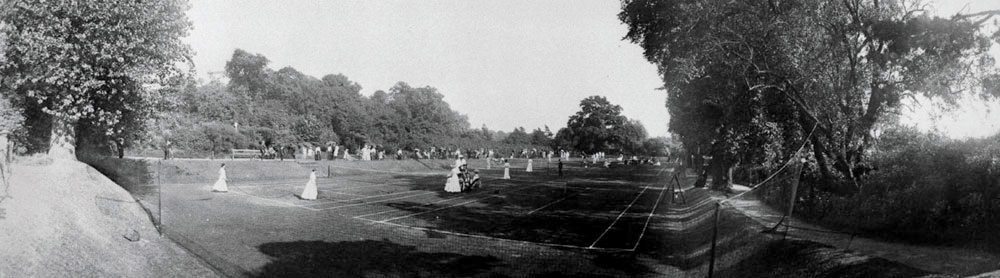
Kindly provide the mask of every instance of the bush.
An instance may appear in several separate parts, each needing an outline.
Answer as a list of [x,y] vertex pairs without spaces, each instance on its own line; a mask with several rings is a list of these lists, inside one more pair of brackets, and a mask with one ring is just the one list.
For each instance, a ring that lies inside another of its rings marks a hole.
[[[877,169],[859,181],[861,191],[848,197],[819,190],[810,201],[803,189],[815,184],[819,179],[805,172],[800,189],[800,215],[836,227],[898,238],[943,243],[954,240],[986,240],[993,243],[994,248],[1000,247],[1000,237],[994,231],[1000,227],[1000,155],[1000,135],[991,138],[960,141],[948,140],[937,136],[917,133],[911,130],[903,130],[889,136],[873,155],[872,163]],[[763,189],[764,200],[779,207],[788,201],[782,191],[783,185]],[[910,138],[896,141],[894,136]]]
[[200,123],[190,128],[182,129],[177,130],[170,139],[173,143],[172,151],[183,150],[214,155],[221,154],[228,154],[232,148],[255,148],[256,144],[255,141],[240,133],[236,132],[235,128],[227,124],[216,122],[208,122],[206,123]]

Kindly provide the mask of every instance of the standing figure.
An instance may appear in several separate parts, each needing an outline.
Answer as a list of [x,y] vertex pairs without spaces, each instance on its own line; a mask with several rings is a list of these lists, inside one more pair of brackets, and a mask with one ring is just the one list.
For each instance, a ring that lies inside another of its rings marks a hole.
[[563,175],[563,163],[562,159],[559,159],[558,162],[558,174],[561,178]]
[[533,160],[529,158],[527,162],[526,171],[527,172],[533,172]]
[[219,177],[218,179],[215,183],[212,188],[212,192],[228,192],[227,179],[227,177],[225,169],[225,165],[224,163],[220,165],[219,173]]
[[313,169],[310,174],[309,180],[308,180],[302,193],[300,196],[301,199],[310,200],[316,200],[318,193],[316,182],[316,178],[315,169]]
[[171,156],[171,149],[170,151],[171,146],[171,142],[168,140],[167,140],[164,146],[164,160],[169,160]]
[[491,169],[491,164],[492,158],[488,157],[486,159],[486,169]]
[[456,193],[461,191],[461,187],[458,175],[460,171],[458,167],[454,167],[451,172],[446,182],[444,189],[447,192],[452,193]]
[[475,169],[477,170],[473,170],[474,174],[471,179],[470,184],[470,188],[475,189],[476,189],[480,188],[482,184],[480,178],[478,169]]
[[503,179],[510,179],[510,173],[509,169],[510,165],[508,161],[506,159],[504,162],[504,172]]

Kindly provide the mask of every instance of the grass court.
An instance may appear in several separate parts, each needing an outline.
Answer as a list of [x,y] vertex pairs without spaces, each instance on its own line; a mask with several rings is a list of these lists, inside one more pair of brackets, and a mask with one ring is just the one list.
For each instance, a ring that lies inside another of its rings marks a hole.
[[[643,166],[612,168],[583,168],[579,161],[566,164],[563,177],[558,176],[555,165],[536,161],[533,173],[525,172],[523,159],[512,163],[510,180],[503,180],[503,168],[486,169],[483,160],[470,160],[470,168],[479,170],[485,186],[461,194],[443,191],[449,161],[369,162],[303,162],[241,161],[226,162],[230,180],[228,193],[209,193],[219,161],[164,161],[161,180],[164,232],[225,274],[235,276],[307,276],[321,274],[368,276],[373,273],[392,276],[526,276],[576,273],[603,276],[634,276],[642,274],[673,272],[648,268],[649,263],[635,258],[646,257],[688,271],[699,266],[702,258],[680,258],[670,254],[691,253],[686,250],[673,250],[680,224],[696,226],[709,220],[707,197],[688,194],[688,203],[674,202],[666,184],[672,170],[664,166]],[[312,168],[317,170],[318,200],[298,199]],[[156,195],[144,193],[143,202],[155,210]],[[693,243],[692,249],[705,240],[678,240]]]

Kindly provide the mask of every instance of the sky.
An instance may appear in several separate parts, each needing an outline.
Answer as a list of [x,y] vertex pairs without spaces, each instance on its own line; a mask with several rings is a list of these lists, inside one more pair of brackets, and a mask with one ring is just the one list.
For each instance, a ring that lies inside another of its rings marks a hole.
[[[622,106],[624,116],[641,121],[651,136],[666,136],[669,116],[664,104],[666,95],[655,66],[644,59],[641,47],[622,39],[628,29],[616,18],[620,8],[619,1],[574,0],[436,1],[391,0],[387,1],[270,1],[256,0],[222,1],[194,0],[188,15],[195,26],[187,40],[195,51],[195,67],[201,78],[221,70],[236,48],[267,56],[272,70],[288,66],[313,76],[341,73],[363,86],[362,94],[369,95],[378,90],[386,90],[401,80],[413,86],[431,86],[437,88],[454,110],[468,116],[471,126],[509,131],[516,127],[524,127],[529,130],[547,125],[554,131],[565,126],[569,116],[579,110],[579,101],[591,95],[604,95],[611,102]],[[903,121],[928,130],[938,130],[959,137],[988,135],[977,122],[993,122],[992,133],[1000,130],[998,113],[986,114],[985,110],[961,109],[966,115],[953,120],[940,113],[917,107]],[[1000,0],[971,1],[967,11],[1000,9]],[[938,1],[942,12],[949,14],[962,9],[964,1]],[[923,117],[927,113],[940,117]]]
[[[939,106],[940,101],[919,97],[914,100],[908,99],[904,101],[904,113],[900,119],[903,124],[912,125],[924,131],[938,132],[953,138],[969,138],[984,137],[1000,133],[1000,105],[997,101],[987,102],[974,98],[964,99],[959,102],[959,108],[949,111],[942,111]],[[946,17],[960,12],[965,13],[971,13],[988,10],[1000,10],[1000,0],[981,0],[973,1],[951,0],[938,0],[931,3],[936,10],[937,15]],[[1000,62],[1000,46],[994,45],[991,54]]]

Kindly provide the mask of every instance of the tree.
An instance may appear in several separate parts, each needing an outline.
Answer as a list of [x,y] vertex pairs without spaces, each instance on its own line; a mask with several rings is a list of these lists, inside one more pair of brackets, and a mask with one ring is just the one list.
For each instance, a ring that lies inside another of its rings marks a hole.
[[185,74],[175,64],[189,62],[190,49],[180,38],[186,35],[191,26],[184,13],[188,6],[186,1],[177,0],[159,1],[51,1],[11,0],[0,4],[0,21],[11,26],[6,33],[8,46],[3,58],[7,61],[0,65],[0,74],[3,78],[0,89],[4,95],[13,95],[25,109],[38,110],[51,116],[51,143],[48,154],[53,157],[74,159],[75,126],[80,119],[85,119],[102,128],[120,126],[127,116],[144,116],[145,105],[131,105],[151,101],[147,85],[162,84],[170,77]]
[[252,54],[242,49],[236,49],[229,60],[225,65],[225,74],[230,80],[229,84],[232,90],[247,92],[248,97],[252,100],[256,100],[264,96],[267,91],[269,78],[272,71],[266,66],[270,61],[261,54]]
[[515,145],[526,145],[532,143],[532,136],[527,133],[524,127],[518,127],[514,128],[512,132],[508,134],[506,138],[501,142]]
[[647,137],[647,133],[643,125],[637,120],[628,120],[619,128],[612,133],[615,141],[619,142],[621,151],[625,153],[636,154],[644,154],[645,152],[643,148],[643,142]]
[[669,157],[672,151],[668,141],[670,140],[665,137],[656,137],[652,138],[648,138],[642,142],[642,149],[643,153],[650,156],[661,157]]
[[551,142],[551,132],[547,131],[549,127],[545,126],[545,131],[539,128],[535,128],[530,135],[531,139],[530,140],[530,144],[534,145],[543,146],[549,146]]
[[610,103],[604,96],[591,96],[582,100],[580,104],[581,110],[569,117],[566,130],[560,130],[556,137],[556,146],[571,142],[572,149],[587,153],[616,151],[621,152],[632,152],[640,141],[645,138],[646,132],[640,123],[631,121],[621,114],[622,107]]
[[1000,14],[997,10],[948,18],[929,17],[918,3],[874,0],[822,1],[716,1],[700,0],[678,1],[625,0],[619,18],[630,28],[626,38],[643,46],[647,59],[659,67],[669,94],[668,105],[671,116],[671,130],[677,133],[689,152],[704,151],[713,155],[714,169],[721,171],[741,161],[762,160],[773,165],[789,158],[796,145],[807,139],[824,179],[855,180],[853,169],[865,159],[866,150],[872,146],[872,127],[900,109],[900,100],[918,94],[944,99],[948,103],[962,95],[975,95],[986,98],[998,95],[994,62],[987,54],[991,39],[1000,38],[1000,33],[986,34],[981,28],[988,18]]

